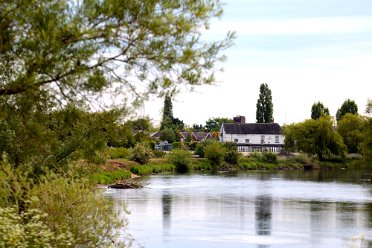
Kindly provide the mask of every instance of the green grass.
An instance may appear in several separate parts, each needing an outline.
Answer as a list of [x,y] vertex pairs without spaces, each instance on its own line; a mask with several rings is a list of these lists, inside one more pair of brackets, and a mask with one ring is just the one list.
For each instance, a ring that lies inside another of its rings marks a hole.
[[120,180],[123,180],[131,178],[131,174],[129,171],[125,170],[116,170],[112,172],[106,172],[104,171],[95,173],[89,176],[89,179],[93,182],[99,184],[111,184],[116,182]]

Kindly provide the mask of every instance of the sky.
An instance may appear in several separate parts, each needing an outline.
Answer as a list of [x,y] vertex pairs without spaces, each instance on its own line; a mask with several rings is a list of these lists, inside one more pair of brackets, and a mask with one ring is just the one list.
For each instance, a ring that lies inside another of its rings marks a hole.
[[[225,4],[222,18],[211,21],[211,27],[205,35],[207,39],[222,40],[228,31],[235,31],[237,35],[234,46],[223,52],[229,59],[223,64],[224,72],[217,74],[217,85],[197,87],[192,93],[184,87],[173,101],[173,116],[180,119],[187,125],[204,124],[208,118],[219,117],[233,117],[241,114],[246,117],[246,122],[256,122],[256,107],[260,84],[267,83],[272,92],[274,110],[273,119],[280,125],[303,121],[310,118],[312,103],[319,101],[329,108],[331,115],[335,116],[337,110],[348,97],[355,101],[359,108],[359,113],[364,114],[367,99],[372,99],[372,0],[228,0]],[[141,110],[141,115],[148,116],[156,123],[160,122],[163,104],[163,99],[152,99],[147,102]]]

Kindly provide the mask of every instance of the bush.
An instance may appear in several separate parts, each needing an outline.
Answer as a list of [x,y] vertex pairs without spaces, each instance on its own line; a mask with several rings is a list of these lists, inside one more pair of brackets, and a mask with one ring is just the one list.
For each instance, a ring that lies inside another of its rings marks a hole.
[[190,169],[191,162],[191,158],[189,152],[184,150],[172,150],[169,156],[169,159],[170,163],[174,164],[176,168],[176,171],[182,173],[188,172]]
[[302,153],[295,155],[292,159],[294,162],[302,164],[310,164],[312,162],[310,158],[307,154],[303,153]]
[[205,147],[204,152],[205,157],[209,160],[213,169],[217,169],[221,164],[224,158],[226,151],[226,150],[222,145],[222,144],[218,142],[215,142],[210,144]]
[[271,152],[264,152],[262,158],[263,161],[266,162],[273,163],[277,163],[277,155]]
[[234,164],[234,165],[238,164],[239,159],[241,155],[239,151],[238,151],[235,143],[229,142],[227,142],[223,144],[223,145],[226,150],[225,156],[224,157],[224,161],[230,164]]
[[149,149],[146,145],[139,143],[131,150],[131,153],[130,160],[134,161],[140,164],[147,164],[153,154],[150,148]]
[[172,145],[172,149],[181,150],[187,150],[187,144],[186,144],[183,142],[173,142]]
[[0,164],[0,247],[7,247],[112,247],[112,242],[119,246],[116,242],[119,228],[125,227],[125,223],[118,218],[117,212],[113,210],[112,202],[104,198],[103,194],[95,192],[95,187],[86,180],[76,179],[74,172],[66,172],[63,176],[46,171],[38,180],[31,180],[27,171],[12,168],[5,158]]
[[96,173],[90,176],[90,180],[95,183],[102,184],[111,184],[116,182],[120,180],[129,179],[131,176],[130,172],[129,172],[125,170],[116,170],[112,172],[106,172]]
[[164,151],[158,150],[153,150],[153,152],[152,150],[154,157],[159,158],[164,157],[166,153]]
[[105,156],[106,155],[111,159],[117,159],[122,158],[126,159],[130,157],[130,152],[127,148],[121,147],[117,147],[115,148],[107,148],[104,152]]
[[190,142],[188,148],[190,149],[188,150],[195,151],[196,147],[198,143],[199,142]]
[[195,148],[194,154],[199,156],[200,158],[204,158],[205,156],[204,150],[206,146],[207,146],[213,143],[217,143],[215,141],[209,140],[205,140],[205,141],[198,143],[197,144]]
[[152,174],[153,170],[151,166],[147,165],[141,165],[139,166],[132,166],[130,169],[131,172],[133,173],[141,176],[148,175]]

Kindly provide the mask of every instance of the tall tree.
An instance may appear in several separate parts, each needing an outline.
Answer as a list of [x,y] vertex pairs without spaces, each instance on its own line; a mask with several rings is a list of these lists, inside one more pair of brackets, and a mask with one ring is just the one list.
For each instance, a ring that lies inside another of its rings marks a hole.
[[172,127],[173,119],[174,119],[173,114],[173,106],[171,98],[172,97],[167,94],[165,97],[164,102],[162,119],[161,124],[160,130],[162,130],[165,128],[170,128]]
[[329,109],[324,106],[321,102],[317,102],[312,105],[311,112],[311,118],[314,119],[319,119],[321,116],[330,115]]
[[260,91],[256,106],[257,107],[256,112],[256,122],[259,123],[271,123],[273,119],[273,109],[272,96],[271,91],[266,83],[260,85]]
[[364,111],[368,114],[372,114],[372,100],[370,99],[369,98],[366,105],[366,110]]
[[337,110],[336,116],[336,120],[339,121],[346,113],[357,114],[358,112],[358,107],[354,100],[346,99],[348,100],[345,100],[341,107]]

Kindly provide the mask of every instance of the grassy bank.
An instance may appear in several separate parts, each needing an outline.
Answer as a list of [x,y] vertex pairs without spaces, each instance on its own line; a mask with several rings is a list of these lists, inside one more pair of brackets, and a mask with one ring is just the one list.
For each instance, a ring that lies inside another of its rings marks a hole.
[[[242,171],[253,170],[293,170],[316,169],[324,168],[333,169],[341,168],[346,169],[363,169],[366,165],[360,160],[352,160],[334,161],[320,162],[303,154],[290,157],[278,156],[264,156],[261,154],[251,154],[251,157],[240,157],[237,164],[229,164],[225,162],[222,163],[218,170]],[[169,172],[171,173],[176,172],[176,167],[174,164],[170,163],[168,157],[164,157],[160,158],[152,158],[147,164],[143,165],[124,159],[109,160],[105,165],[98,166],[86,173],[87,177],[93,182],[97,184],[111,184],[121,180],[129,179],[134,174],[140,176]],[[212,170],[212,166],[209,160],[205,158],[200,158],[192,157],[189,171],[205,171]]]

